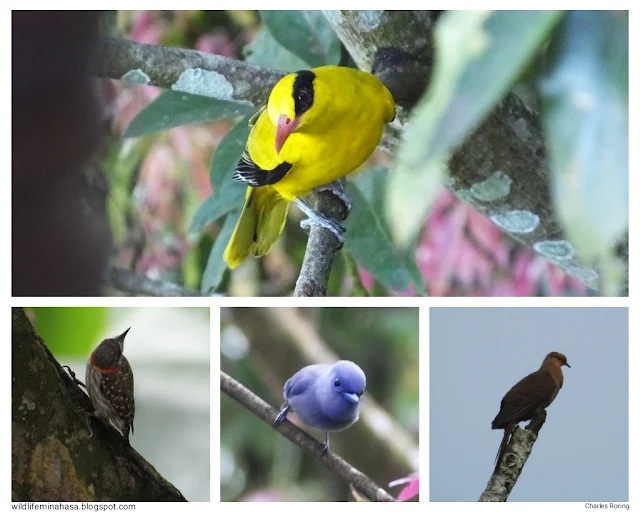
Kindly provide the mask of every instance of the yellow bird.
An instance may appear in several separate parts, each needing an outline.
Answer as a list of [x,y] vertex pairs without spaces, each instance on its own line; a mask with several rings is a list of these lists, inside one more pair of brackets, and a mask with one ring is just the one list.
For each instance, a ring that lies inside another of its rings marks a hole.
[[389,91],[378,78],[371,74],[347,67],[325,66],[302,71],[285,76],[273,88],[266,106],[253,117],[257,119],[251,130],[244,153],[232,178],[248,184],[244,206],[223,258],[234,269],[249,255],[259,257],[268,253],[284,228],[289,203],[293,202],[309,217],[309,221],[329,229],[341,240],[344,229],[340,223],[315,211],[301,199],[314,189],[327,185],[355,170],[369,157],[380,141],[384,124],[393,120],[395,115],[395,103]]

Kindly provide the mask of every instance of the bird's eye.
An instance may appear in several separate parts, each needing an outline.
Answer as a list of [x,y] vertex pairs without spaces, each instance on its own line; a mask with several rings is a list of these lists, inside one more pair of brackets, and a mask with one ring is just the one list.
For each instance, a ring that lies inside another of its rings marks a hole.
[[336,379],[334,382],[334,386],[337,387],[341,386],[339,385],[341,384],[339,379]]

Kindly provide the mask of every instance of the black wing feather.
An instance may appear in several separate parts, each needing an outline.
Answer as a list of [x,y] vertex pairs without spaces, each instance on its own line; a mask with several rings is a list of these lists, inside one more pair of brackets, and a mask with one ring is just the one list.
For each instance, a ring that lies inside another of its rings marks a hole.
[[239,182],[245,183],[252,187],[260,187],[274,184],[280,181],[288,172],[293,165],[285,161],[271,170],[263,169],[254,163],[246,150],[242,156],[233,174],[232,179]]

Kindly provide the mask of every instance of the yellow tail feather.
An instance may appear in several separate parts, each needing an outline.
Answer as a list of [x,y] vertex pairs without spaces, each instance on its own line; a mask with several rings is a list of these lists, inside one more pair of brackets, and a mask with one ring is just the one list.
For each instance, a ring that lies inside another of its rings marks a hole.
[[249,255],[260,257],[268,253],[284,228],[289,202],[281,197],[273,188],[268,186],[256,188],[248,187],[242,212],[224,254],[224,260],[232,269],[238,266]]

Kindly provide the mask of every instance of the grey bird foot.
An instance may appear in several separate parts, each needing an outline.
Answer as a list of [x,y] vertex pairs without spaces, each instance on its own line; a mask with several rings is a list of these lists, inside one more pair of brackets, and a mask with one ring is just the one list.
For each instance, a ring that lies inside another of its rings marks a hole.
[[323,446],[323,450],[320,456],[322,457],[323,455],[329,451],[330,446],[329,433],[327,432],[325,432],[325,442]]
[[303,201],[297,198],[296,197],[295,203],[302,212],[309,218],[304,220],[300,224],[303,229],[309,229],[312,224],[327,229],[332,232],[338,241],[341,248],[344,243],[344,239],[343,234],[346,230],[342,224],[334,219],[332,219],[316,211]]
[[344,190],[344,189],[340,181],[335,181],[325,185],[323,185],[314,189],[315,192],[328,191],[340,199],[346,208],[348,214],[351,210],[352,206],[351,200]]
[[274,421],[273,426],[276,427],[280,425],[284,420],[291,406],[287,404],[279,413]]
[[345,232],[345,228],[338,222],[325,216],[319,216],[322,214],[317,214],[319,218],[308,218],[301,221],[300,225],[305,231],[309,232],[310,228],[315,225],[330,230],[337,240],[339,244],[338,249],[342,248],[344,244],[344,238],[343,233]]

